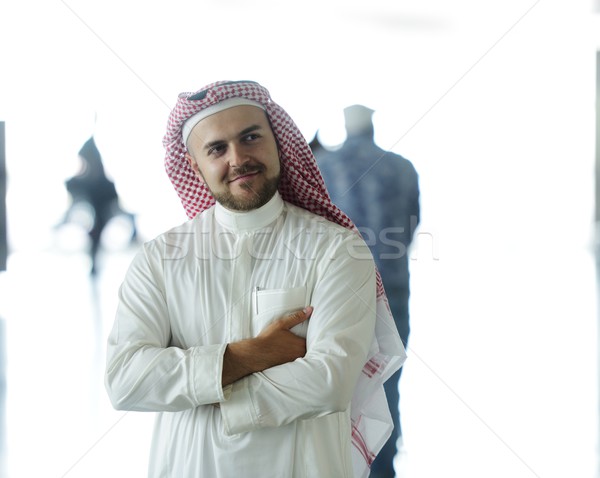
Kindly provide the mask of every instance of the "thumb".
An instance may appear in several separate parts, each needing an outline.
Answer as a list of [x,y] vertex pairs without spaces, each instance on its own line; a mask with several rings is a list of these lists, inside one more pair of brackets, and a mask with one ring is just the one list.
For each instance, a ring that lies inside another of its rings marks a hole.
[[287,315],[284,317],[282,319],[286,328],[290,329],[308,319],[312,313],[314,307],[308,306],[306,308],[297,311]]

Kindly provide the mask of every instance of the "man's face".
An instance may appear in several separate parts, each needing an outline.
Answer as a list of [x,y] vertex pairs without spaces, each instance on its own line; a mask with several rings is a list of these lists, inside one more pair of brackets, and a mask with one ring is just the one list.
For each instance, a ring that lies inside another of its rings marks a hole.
[[228,209],[240,211],[248,211],[260,207],[268,202],[277,190],[280,174],[279,155],[275,138],[264,111],[256,106],[243,105],[230,108],[203,119],[193,128],[187,143],[189,153],[186,156],[197,175],[206,185],[218,202]]

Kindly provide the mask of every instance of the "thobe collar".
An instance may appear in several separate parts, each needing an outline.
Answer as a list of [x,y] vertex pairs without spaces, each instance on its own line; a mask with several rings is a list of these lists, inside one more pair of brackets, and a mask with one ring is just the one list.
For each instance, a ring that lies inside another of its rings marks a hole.
[[272,223],[281,213],[284,207],[284,202],[279,193],[277,191],[274,196],[264,205],[260,208],[249,211],[233,211],[224,207],[219,203],[215,203],[215,217],[218,223],[228,229],[236,231],[248,231],[260,229]]

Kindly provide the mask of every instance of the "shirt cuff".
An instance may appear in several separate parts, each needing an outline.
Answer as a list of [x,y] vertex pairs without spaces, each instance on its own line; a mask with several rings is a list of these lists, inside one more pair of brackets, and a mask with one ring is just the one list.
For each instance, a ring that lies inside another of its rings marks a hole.
[[191,380],[198,405],[220,402],[225,400],[225,394],[222,385],[222,378],[223,360],[226,344],[215,344],[215,345],[196,347],[193,352],[193,365],[190,369],[192,375]]
[[250,377],[246,377],[233,383],[230,387],[228,399],[220,404],[220,408],[224,427],[224,433],[229,436],[250,431],[259,427],[259,416],[253,405],[248,384]]

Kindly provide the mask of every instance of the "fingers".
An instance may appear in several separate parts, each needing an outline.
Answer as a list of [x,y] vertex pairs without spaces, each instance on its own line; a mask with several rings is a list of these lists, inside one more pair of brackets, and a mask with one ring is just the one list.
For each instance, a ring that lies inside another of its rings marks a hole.
[[301,310],[296,311],[285,316],[280,319],[281,323],[285,328],[290,329],[308,319],[312,313],[314,307],[308,306]]

